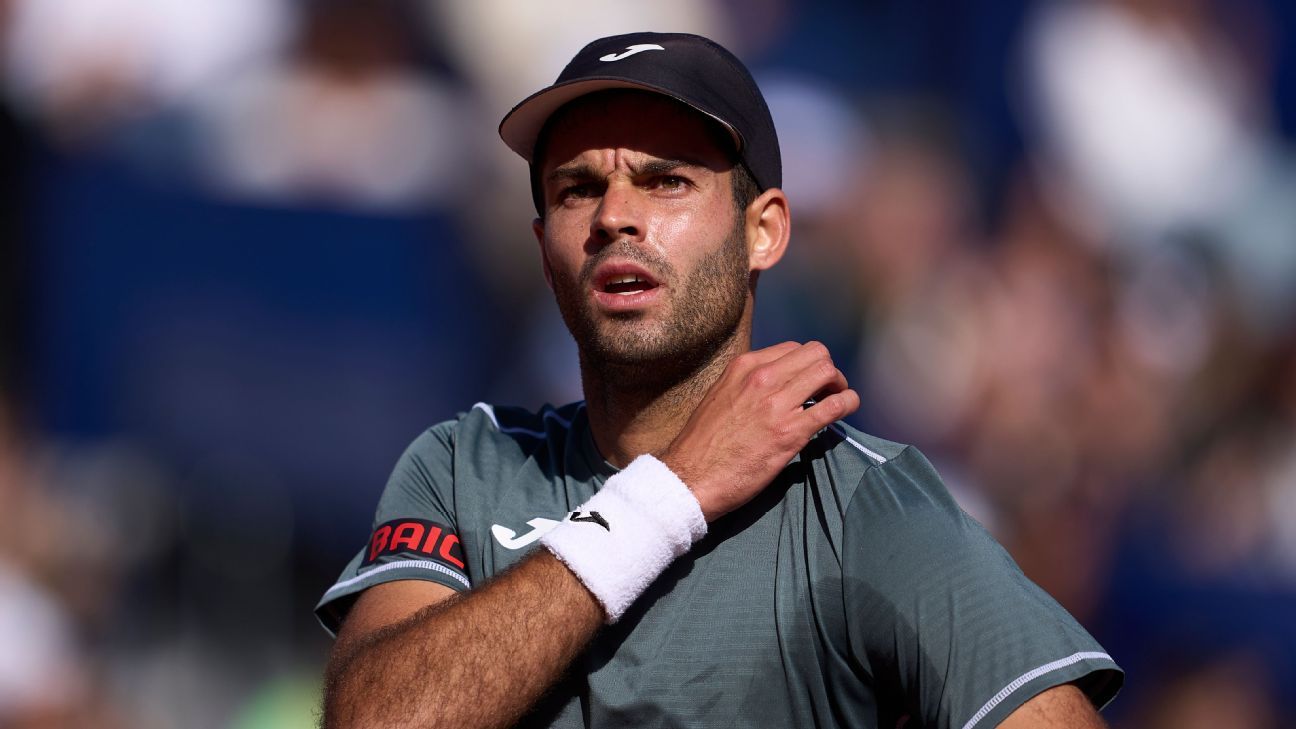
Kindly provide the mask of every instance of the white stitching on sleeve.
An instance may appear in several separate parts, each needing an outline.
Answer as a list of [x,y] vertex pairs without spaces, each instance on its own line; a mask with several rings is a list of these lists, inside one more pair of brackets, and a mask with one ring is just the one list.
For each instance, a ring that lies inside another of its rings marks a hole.
[[1038,677],[1074,664],[1084,660],[1105,660],[1115,662],[1108,654],[1100,652],[1079,652],[1070,656],[1045,664],[1023,674],[1006,686],[982,706],[961,729],[971,729],[999,704],[1024,685]]
[[365,572],[359,575],[337,583],[326,591],[324,597],[325,601],[335,592],[343,589],[372,576],[395,569],[403,568],[426,569],[446,574],[464,585],[464,587],[470,589],[471,585],[467,578],[452,569],[434,561],[422,560],[404,560],[406,561],[391,562]]

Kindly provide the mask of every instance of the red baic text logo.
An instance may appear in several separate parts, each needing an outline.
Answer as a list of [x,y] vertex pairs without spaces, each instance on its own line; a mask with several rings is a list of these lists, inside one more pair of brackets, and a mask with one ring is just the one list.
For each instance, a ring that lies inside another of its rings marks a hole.
[[459,537],[446,526],[425,520],[413,519],[402,519],[386,522],[375,529],[369,543],[363,565],[372,564],[384,555],[411,554],[432,558],[461,570],[465,567]]

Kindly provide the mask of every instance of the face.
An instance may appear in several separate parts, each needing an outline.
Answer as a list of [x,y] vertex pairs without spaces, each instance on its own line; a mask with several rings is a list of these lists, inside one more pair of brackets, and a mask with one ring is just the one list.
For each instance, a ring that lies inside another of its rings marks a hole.
[[545,218],[536,224],[546,275],[587,366],[647,368],[662,375],[703,364],[741,332],[750,308],[750,267],[744,219],[735,209],[731,185],[731,161],[716,128],[697,113],[660,96],[636,93],[592,96],[564,109],[555,121],[542,152],[539,172],[545,200]]

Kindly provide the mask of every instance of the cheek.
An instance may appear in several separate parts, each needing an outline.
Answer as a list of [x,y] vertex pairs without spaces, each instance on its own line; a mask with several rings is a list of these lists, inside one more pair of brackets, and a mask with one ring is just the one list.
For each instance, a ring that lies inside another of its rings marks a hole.
[[588,228],[573,225],[567,221],[554,219],[548,222],[544,232],[544,244],[547,260],[553,276],[566,279],[572,277],[578,271],[586,255],[583,247],[587,236],[583,234]]
[[689,267],[687,263],[704,257],[708,252],[713,251],[730,237],[732,214],[727,210],[717,214],[714,209],[695,209],[663,216],[656,220],[654,228],[658,234],[655,238],[659,249],[671,260],[680,262],[685,268]]
[[563,252],[552,249],[549,258],[550,287],[565,287],[574,282],[578,275],[579,269],[579,262],[573,262],[570,256]]
[[690,211],[686,213],[667,216],[661,216],[653,227],[659,234],[659,240],[664,247],[678,247],[678,243],[682,242],[687,245],[695,242],[689,239],[705,234],[703,230],[694,227],[703,222],[695,212]]

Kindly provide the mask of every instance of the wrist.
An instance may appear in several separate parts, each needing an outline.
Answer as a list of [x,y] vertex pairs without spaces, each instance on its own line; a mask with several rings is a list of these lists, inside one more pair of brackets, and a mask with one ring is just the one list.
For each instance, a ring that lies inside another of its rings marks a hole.
[[703,520],[708,524],[723,515],[723,511],[717,510],[712,503],[713,499],[707,498],[707,494],[711,493],[705,485],[705,480],[699,471],[692,466],[687,459],[668,447],[657,458],[688,490],[698,504],[703,516]]
[[570,569],[602,604],[609,623],[616,621],[652,581],[675,559],[685,553],[706,534],[706,522],[701,507],[692,492],[666,464],[651,455],[642,455],[609,480],[598,493],[542,538],[541,543]]

